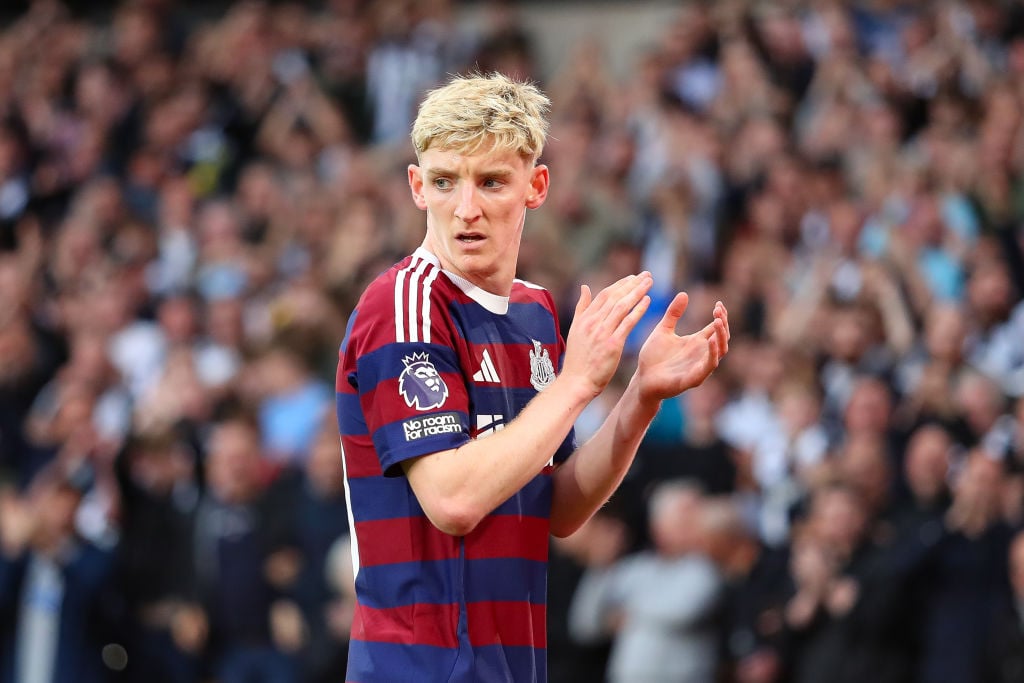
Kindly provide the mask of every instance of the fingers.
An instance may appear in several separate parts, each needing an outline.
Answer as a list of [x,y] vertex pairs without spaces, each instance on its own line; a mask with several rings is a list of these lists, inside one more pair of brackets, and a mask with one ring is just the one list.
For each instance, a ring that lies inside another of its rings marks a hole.
[[731,335],[729,331],[728,316],[728,312],[725,306],[721,301],[717,301],[714,311],[714,317],[722,320],[725,325],[726,336],[731,338]]
[[712,369],[717,367],[721,359],[728,351],[728,343],[731,335],[728,323],[728,311],[720,300],[715,307],[713,320],[702,329],[699,334],[707,340]]
[[688,295],[684,292],[679,292],[674,298],[667,308],[665,313],[658,325],[668,331],[674,331],[679,320],[685,312],[688,306]]
[[709,352],[711,363],[711,368],[717,368],[721,359],[724,354],[724,339],[721,333],[722,327],[720,321],[717,320],[712,323],[714,330],[713,336],[709,339]]
[[615,331],[615,336],[620,339],[625,339],[630,333],[648,310],[651,302],[651,298],[645,295],[630,311],[626,317],[621,321]]
[[581,289],[580,296],[575,309],[574,316],[574,320],[585,310],[589,307],[592,301],[592,294],[588,285],[582,284]]
[[716,328],[716,334],[718,337],[721,348],[721,354],[724,355],[728,350],[728,343],[731,337],[731,333],[728,321],[728,312],[724,304],[720,301],[717,301],[714,314],[716,321],[721,323],[720,328]]
[[652,277],[646,271],[638,275],[631,275],[623,278],[602,290],[594,299],[590,312],[597,323],[605,327],[609,333],[618,328],[621,323],[626,319],[645,296],[653,283]]

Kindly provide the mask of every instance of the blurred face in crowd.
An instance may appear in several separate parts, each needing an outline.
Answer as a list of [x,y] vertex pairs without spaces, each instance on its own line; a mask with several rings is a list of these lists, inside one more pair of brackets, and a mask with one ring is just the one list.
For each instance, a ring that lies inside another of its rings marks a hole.
[[905,471],[908,484],[915,498],[920,501],[932,501],[938,498],[947,487],[946,480],[949,464],[949,450],[951,446],[951,438],[940,426],[924,426],[916,431],[908,444],[905,463]]
[[869,323],[865,314],[861,309],[852,307],[840,307],[835,310],[830,318],[829,345],[829,354],[840,361],[855,362],[865,353],[870,342],[869,335]]
[[850,432],[866,431],[881,433],[887,428],[892,410],[892,400],[886,385],[877,379],[863,379],[855,385],[845,409],[844,420],[846,429]]
[[702,540],[698,522],[702,503],[702,497],[699,491],[690,489],[671,489],[655,490],[652,498],[650,515],[651,535],[655,545],[661,554],[673,557],[697,550],[701,545]]
[[969,457],[966,466],[956,482],[954,494],[954,505],[968,512],[972,520],[986,526],[999,517],[1003,486],[1002,464],[989,457],[983,451],[975,450]]
[[131,453],[130,465],[132,478],[135,483],[151,493],[158,495],[168,495],[179,482],[189,479],[192,474],[191,459],[184,445],[170,438],[154,439],[141,445]]
[[344,477],[338,436],[335,428],[321,430],[313,444],[307,464],[306,471],[309,482],[319,491],[328,495],[341,493],[344,487]]
[[0,387],[18,382],[32,371],[35,354],[33,337],[27,321],[21,316],[0,327]]
[[244,345],[245,339],[244,316],[244,304],[240,298],[229,297],[216,299],[206,302],[205,315],[205,321],[206,332],[212,340],[219,344],[233,348],[239,349]]
[[162,302],[158,309],[158,319],[160,324],[171,343],[188,343],[196,333],[198,326],[197,314],[195,304],[186,296],[173,296]]
[[977,317],[979,323],[986,325],[1002,320],[1010,309],[1012,298],[1012,288],[1010,278],[1005,266],[1001,262],[995,261],[975,268],[968,281],[967,292],[967,297],[971,307],[973,316]]
[[424,246],[438,257],[443,268],[494,294],[508,295],[514,277],[526,211],[541,206],[546,198],[549,180],[547,167],[536,165],[513,150],[497,148],[490,144],[471,154],[431,147],[420,154],[420,163],[409,167],[409,182],[416,206],[427,213],[427,231]]
[[33,506],[38,519],[33,542],[36,547],[46,549],[68,537],[73,532],[76,511],[81,500],[81,494],[75,489],[61,483],[49,483],[40,490]]
[[846,481],[856,488],[864,498],[870,510],[879,511],[888,495],[890,483],[890,470],[884,441],[878,433],[860,432],[848,434],[848,440],[843,450],[840,465]]
[[956,388],[955,397],[957,405],[968,425],[973,432],[978,435],[984,434],[995,422],[1002,413],[1004,408],[1003,395],[1000,388],[990,379],[982,374],[971,373],[962,377]]
[[709,421],[713,419],[727,402],[728,397],[726,387],[723,382],[716,376],[711,376],[705,383],[686,392],[685,397],[688,418]]
[[803,430],[812,426],[820,419],[820,402],[812,388],[801,383],[795,381],[783,384],[779,389],[776,399],[780,418],[790,434],[796,434]]
[[851,491],[841,488],[823,489],[816,494],[812,503],[810,524],[815,536],[831,550],[847,556],[858,544],[864,532],[867,521],[863,503],[859,497]]
[[207,455],[207,479],[211,490],[218,499],[229,504],[241,504],[252,500],[259,491],[260,471],[260,445],[256,434],[252,428],[240,422],[230,422],[218,426],[212,434]]

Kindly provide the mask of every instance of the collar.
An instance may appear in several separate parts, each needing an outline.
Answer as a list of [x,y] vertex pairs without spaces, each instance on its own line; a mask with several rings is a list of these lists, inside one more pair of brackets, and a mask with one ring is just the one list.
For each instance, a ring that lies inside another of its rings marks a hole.
[[[509,298],[491,293],[479,287],[453,272],[441,268],[442,272],[464,293],[488,311],[498,315],[506,315],[509,305]],[[421,246],[416,249],[413,255],[418,256],[439,267],[440,263],[437,257],[425,248]]]

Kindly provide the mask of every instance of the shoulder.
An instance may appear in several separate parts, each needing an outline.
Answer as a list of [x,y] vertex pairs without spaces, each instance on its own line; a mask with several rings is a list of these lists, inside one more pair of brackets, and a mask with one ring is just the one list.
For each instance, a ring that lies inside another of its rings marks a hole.
[[392,316],[411,310],[418,312],[417,307],[438,297],[451,298],[451,284],[438,264],[424,257],[419,252],[407,257],[379,275],[367,287],[356,306],[357,310],[372,308],[375,313]]
[[514,279],[510,300],[514,302],[523,303],[538,303],[553,312],[555,311],[555,305],[553,297],[549,290],[542,286],[525,280]]
[[513,282],[513,294],[517,294],[522,297],[539,299],[542,298],[550,299],[552,294],[544,287],[538,284],[522,279],[516,278]]
[[377,276],[364,291],[355,308],[351,325],[351,338],[372,339],[371,346],[392,342],[431,342],[431,329],[447,314],[447,308],[443,303],[452,297],[450,284],[438,265],[414,253]]

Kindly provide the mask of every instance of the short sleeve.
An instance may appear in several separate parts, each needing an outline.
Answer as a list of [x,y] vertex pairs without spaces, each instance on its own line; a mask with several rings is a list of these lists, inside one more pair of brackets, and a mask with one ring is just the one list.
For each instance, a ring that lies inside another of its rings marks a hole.
[[363,336],[348,352],[354,354],[354,369],[348,381],[356,389],[366,426],[386,477],[401,474],[400,463],[408,459],[458,447],[469,440],[468,393],[455,344],[456,338],[443,294],[437,291],[423,290],[424,298],[414,306],[397,306],[394,301],[363,300],[360,305],[358,326]]

